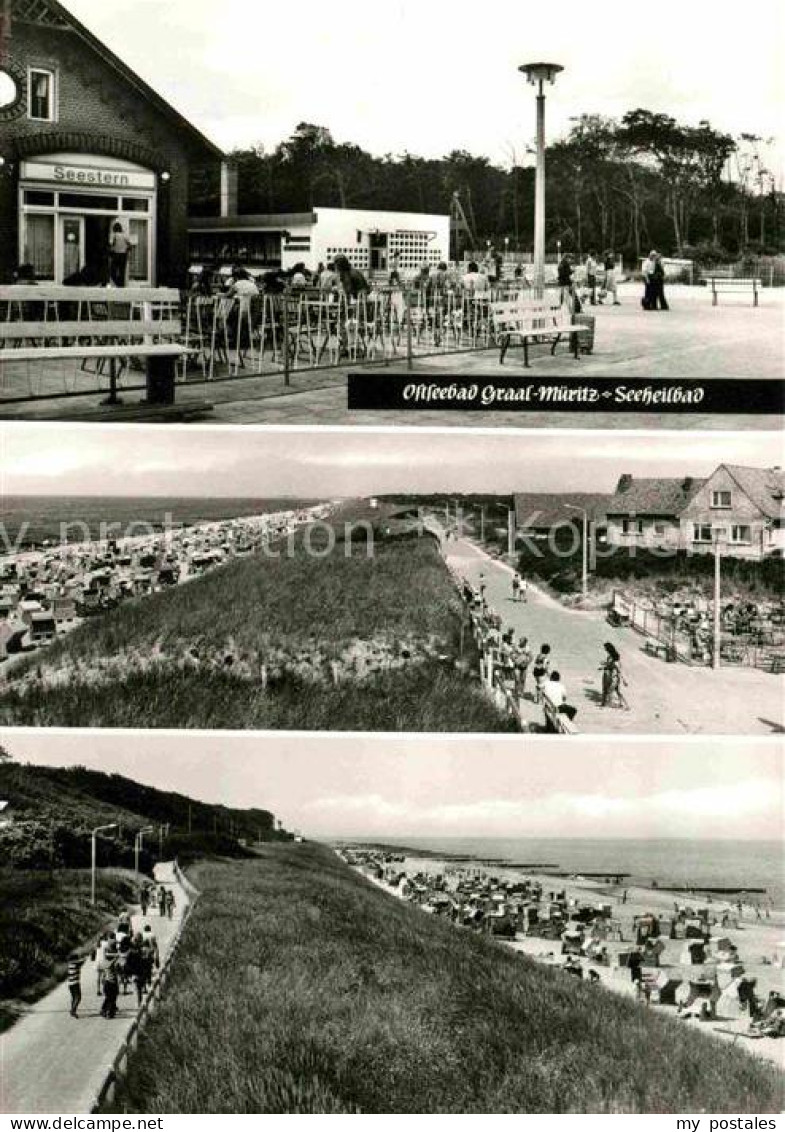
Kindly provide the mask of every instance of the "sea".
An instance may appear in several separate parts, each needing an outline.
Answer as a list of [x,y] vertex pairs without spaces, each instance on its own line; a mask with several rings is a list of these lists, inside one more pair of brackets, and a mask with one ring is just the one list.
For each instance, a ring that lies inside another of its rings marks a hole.
[[117,537],[162,530],[167,526],[192,525],[201,521],[213,521],[308,506],[320,501],[296,498],[234,498],[154,497],[7,495],[0,500],[0,555],[40,544],[46,541],[75,543],[104,536]]
[[785,909],[785,866],[782,843],[777,841],[729,840],[586,839],[484,838],[386,838],[382,844],[427,854],[469,857],[471,862],[494,862],[511,866],[535,865],[555,867],[559,872],[585,875],[590,873],[608,875],[628,874],[625,884],[650,887],[654,881],[659,888],[688,887],[697,890],[708,888],[734,888],[742,892],[754,889],[766,889],[766,897],[777,910]]

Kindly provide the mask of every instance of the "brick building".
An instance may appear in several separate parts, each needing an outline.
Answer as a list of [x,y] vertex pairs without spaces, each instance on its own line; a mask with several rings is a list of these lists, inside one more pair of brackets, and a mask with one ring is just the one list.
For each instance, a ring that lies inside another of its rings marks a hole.
[[112,223],[119,221],[130,239],[129,280],[140,285],[172,282],[184,275],[187,259],[189,184],[192,173],[216,167],[224,155],[55,0],[0,0],[0,282],[9,282],[17,263],[32,263],[38,279],[59,282],[83,268],[100,282],[106,278],[107,246]]

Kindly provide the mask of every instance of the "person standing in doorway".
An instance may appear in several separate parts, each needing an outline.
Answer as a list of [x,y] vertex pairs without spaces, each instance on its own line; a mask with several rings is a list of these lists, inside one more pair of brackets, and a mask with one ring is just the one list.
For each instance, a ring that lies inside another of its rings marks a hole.
[[125,287],[126,281],[128,258],[132,246],[130,240],[124,231],[122,225],[119,221],[115,221],[112,226],[109,242],[109,274],[112,285],[119,287]]

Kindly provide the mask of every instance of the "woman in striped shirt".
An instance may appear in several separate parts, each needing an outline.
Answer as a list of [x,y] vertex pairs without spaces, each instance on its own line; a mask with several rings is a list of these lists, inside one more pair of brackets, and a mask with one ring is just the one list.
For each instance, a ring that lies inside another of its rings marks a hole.
[[67,978],[67,983],[71,999],[71,1004],[70,1015],[75,1018],[78,1017],[78,1008],[81,1001],[81,972],[83,961],[77,953],[73,953],[68,957]]

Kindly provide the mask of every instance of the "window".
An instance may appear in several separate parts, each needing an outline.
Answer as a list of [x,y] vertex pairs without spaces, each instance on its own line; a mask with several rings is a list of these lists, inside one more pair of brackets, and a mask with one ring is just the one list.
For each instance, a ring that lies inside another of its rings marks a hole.
[[710,524],[693,524],[693,542],[711,543],[712,539],[712,528]]
[[131,218],[128,222],[128,231],[132,245],[129,258],[129,279],[136,281],[147,281],[149,277],[148,228],[148,222],[146,218]]
[[24,195],[24,203],[27,205],[33,205],[49,207],[54,207],[54,192],[49,191],[31,190],[25,190]]
[[54,279],[54,215],[38,214],[30,214],[25,217],[24,240],[24,261],[32,264],[35,271],[36,279]]
[[41,69],[30,69],[28,77],[28,111],[30,119],[42,121],[56,121],[55,93],[55,77],[54,72]]
[[77,210],[95,210],[115,213],[118,209],[118,197],[100,194],[61,192],[59,196],[59,207]]
[[149,200],[146,198],[122,197],[122,210],[125,212],[138,211],[145,212],[149,211]]
[[622,533],[626,534],[637,535],[642,534],[643,530],[642,520],[638,519],[622,519]]
[[731,543],[750,544],[752,540],[751,535],[751,527],[748,525],[731,525]]
[[731,508],[731,492],[728,490],[718,490],[712,492],[712,508],[719,509],[727,509]]
[[667,528],[665,523],[660,521],[655,521],[653,524],[653,531],[654,535],[659,536],[664,536],[667,532]]

